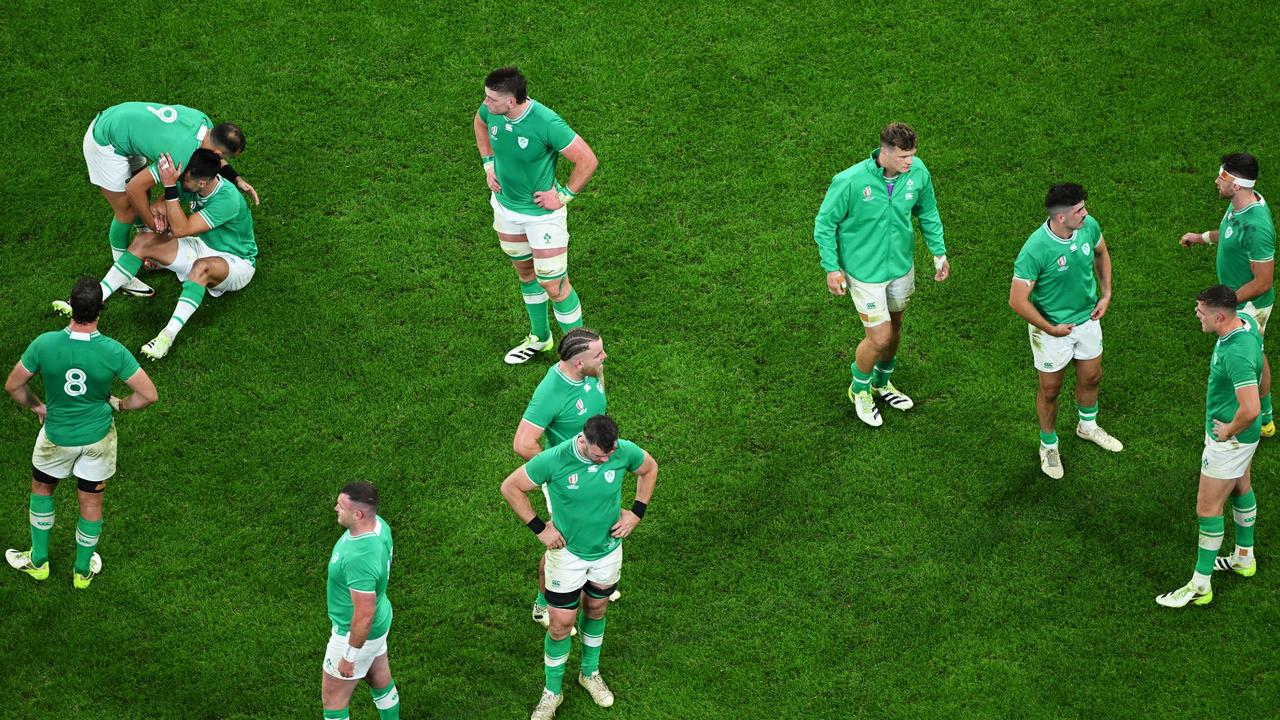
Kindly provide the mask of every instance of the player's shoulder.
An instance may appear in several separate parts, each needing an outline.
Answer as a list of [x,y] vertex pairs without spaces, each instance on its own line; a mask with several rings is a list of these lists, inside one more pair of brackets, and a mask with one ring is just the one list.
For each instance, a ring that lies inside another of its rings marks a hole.
[[629,460],[635,458],[643,458],[645,452],[640,446],[633,442],[625,439],[619,439],[617,445],[617,454]]
[[1094,215],[1090,214],[1085,217],[1085,219],[1082,228],[1087,230],[1092,233],[1100,234],[1101,230],[1100,223]]
[[931,180],[931,173],[923,159],[917,156],[912,161],[908,176],[914,176],[921,177],[926,181]]
[[530,118],[545,122],[556,120],[564,121],[561,115],[546,105],[536,100],[529,98],[530,106],[528,112]]

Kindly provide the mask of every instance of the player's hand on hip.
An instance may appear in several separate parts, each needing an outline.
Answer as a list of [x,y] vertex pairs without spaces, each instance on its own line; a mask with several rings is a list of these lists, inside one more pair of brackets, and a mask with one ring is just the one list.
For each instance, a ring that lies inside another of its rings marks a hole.
[[1230,439],[1233,436],[1227,432],[1228,425],[1217,419],[1213,419],[1213,426],[1214,430],[1213,434],[1216,440],[1220,442],[1224,442]]
[[846,294],[847,286],[846,277],[843,271],[837,270],[826,273],[826,279],[827,287],[832,294],[838,296],[842,296]]
[[619,519],[610,529],[611,536],[619,539],[628,537],[635,528],[640,523],[640,518],[628,509],[622,509]]
[[552,211],[560,209],[565,206],[560,201],[556,190],[554,189],[542,191],[534,191],[533,196],[534,200],[541,208]]
[[345,678],[349,678],[353,676],[354,672],[354,663],[344,658],[339,660],[337,668],[340,675]]
[[537,535],[538,539],[549,549],[559,549],[565,547],[565,542],[563,537],[553,523],[548,522],[542,532]]
[[42,403],[32,408],[33,413],[36,414],[42,426],[46,420],[47,408],[45,404]]
[[176,185],[181,174],[182,168],[180,164],[176,166],[170,154],[164,152],[157,161],[157,167],[160,180],[162,185],[167,186]]
[[944,259],[940,266],[937,269],[934,278],[935,281],[940,282],[947,280],[950,275],[950,270],[949,261]]
[[1051,336],[1058,337],[1065,337],[1069,335],[1075,326],[1072,324],[1065,323],[1063,324],[1058,324],[1053,326],[1047,331]]
[[493,192],[497,193],[501,191],[501,187],[496,177],[496,173],[491,169],[486,169],[486,180],[488,188]]
[[236,186],[243,192],[251,197],[255,206],[260,205],[260,198],[253,186],[242,178],[236,178]]
[[1180,241],[1182,246],[1189,247],[1193,245],[1206,243],[1202,233],[1189,232],[1182,235]]
[[1090,316],[1091,320],[1098,320],[1102,318],[1109,308],[1110,301],[1110,297],[1100,298]]

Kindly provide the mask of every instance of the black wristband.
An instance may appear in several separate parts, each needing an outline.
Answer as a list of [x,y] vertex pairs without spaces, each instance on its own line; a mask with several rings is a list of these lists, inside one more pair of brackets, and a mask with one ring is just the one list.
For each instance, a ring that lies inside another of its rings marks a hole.
[[638,518],[643,519],[645,513],[647,509],[647,504],[636,499],[633,503],[631,510]]
[[166,201],[173,200],[179,200],[179,192],[177,186],[164,186],[164,198]]
[[224,164],[219,170],[219,175],[234,184],[239,175],[230,164]]
[[539,535],[546,527],[546,523],[536,516],[526,523],[529,528],[535,535]]

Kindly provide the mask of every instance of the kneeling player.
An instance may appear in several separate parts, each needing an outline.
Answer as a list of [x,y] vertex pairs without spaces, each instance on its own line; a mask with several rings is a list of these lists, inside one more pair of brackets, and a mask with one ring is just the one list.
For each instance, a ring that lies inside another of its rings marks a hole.
[[[97,280],[87,276],[78,282],[71,295],[72,320],[66,329],[42,334],[31,343],[7,378],[6,389],[18,404],[31,408],[42,422],[32,456],[33,471],[30,500],[31,550],[6,550],[8,564],[40,581],[48,578],[49,539],[54,522],[54,491],[59,481],[73,475],[77,480],[80,515],[76,533],[77,547],[73,584],[76,589],[86,589],[103,565],[95,549],[102,527],[102,494],[107,481],[116,474],[117,436],[111,412],[138,410],[156,401],[157,389],[132,355],[120,343],[96,331],[103,300]],[[113,380],[123,379],[134,392],[124,400],[110,396]],[[26,384],[39,372],[47,395],[43,404]]]
[[[159,233],[139,233],[130,245],[129,251],[121,255],[101,282],[104,299],[127,284],[147,260],[174,272],[182,283],[183,289],[173,314],[163,331],[142,348],[142,354],[155,361],[166,355],[178,333],[199,307],[206,293],[215,297],[246,287],[255,275],[258,250],[248,205],[241,194],[218,174],[221,160],[213,151],[201,148],[195,151],[185,170],[166,155],[150,171],[165,187],[165,201],[152,209]],[[70,309],[64,301],[54,301],[54,308],[66,315]],[[180,202],[187,202],[193,214],[187,217]]]
[[[550,606],[550,624],[544,640],[545,689],[530,720],[550,720],[561,702],[564,667],[571,649],[570,633],[582,602],[580,626],[583,648],[579,681],[600,707],[610,707],[615,699],[598,670],[609,597],[620,580],[622,560],[622,539],[630,535],[643,516],[656,484],[658,465],[649,454],[631,442],[619,439],[617,425],[606,414],[589,418],[580,434],[539,454],[509,475],[502,485],[502,493],[513,510],[546,547],[546,598]],[[526,494],[544,486],[555,521],[547,524],[538,518]],[[621,509],[622,481],[628,471],[638,477],[632,510]]]

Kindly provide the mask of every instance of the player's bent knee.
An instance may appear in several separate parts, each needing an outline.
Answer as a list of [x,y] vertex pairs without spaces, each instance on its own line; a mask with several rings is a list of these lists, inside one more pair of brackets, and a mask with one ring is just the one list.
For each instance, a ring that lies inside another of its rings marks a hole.
[[101,494],[105,489],[106,481],[91,481],[81,478],[77,478],[77,489],[81,492],[93,494]]

